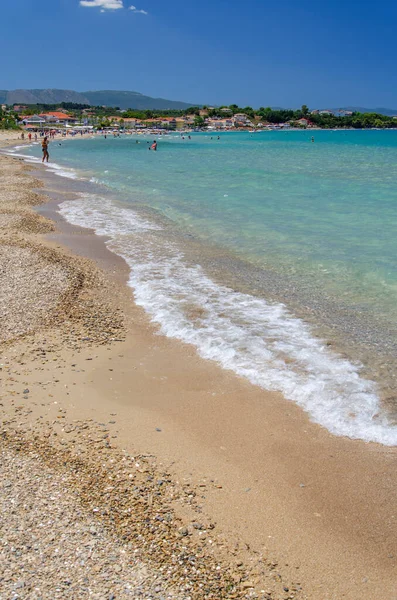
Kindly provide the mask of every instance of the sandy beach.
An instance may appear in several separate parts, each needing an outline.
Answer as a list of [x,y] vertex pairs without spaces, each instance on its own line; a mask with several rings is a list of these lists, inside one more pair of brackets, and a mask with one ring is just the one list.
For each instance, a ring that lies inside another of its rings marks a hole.
[[[396,449],[337,437],[310,421],[305,412],[278,394],[266,392],[198,357],[194,348],[159,335],[145,313],[134,304],[133,291],[127,287],[128,266],[90,231],[68,225],[56,211],[59,203],[72,197],[65,181],[31,169],[20,159],[0,155],[1,358],[2,472],[0,491],[2,510],[0,598],[246,598],[330,600],[393,600],[397,599]],[[0,145],[15,144],[15,136],[7,133],[0,139]]]

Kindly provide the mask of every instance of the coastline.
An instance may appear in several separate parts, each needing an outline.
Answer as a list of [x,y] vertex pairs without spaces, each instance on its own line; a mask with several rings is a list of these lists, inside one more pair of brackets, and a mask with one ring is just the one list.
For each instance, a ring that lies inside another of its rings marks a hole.
[[[128,158],[116,178],[117,166],[111,166],[113,153],[99,152],[99,163],[91,160],[103,143],[99,140],[84,144],[80,162],[74,159],[81,154],[79,144],[69,146],[64,156],[54,148],[53,159],[60,164],[51,164],[49,171],[77,179],[70,185],[78,194],[79,201],[62,203],[60,211],[69,222],[86,227],[94,226],[98,234],[107,236],[107,246],[126,259],[131,269],[130,284],[135,290],[136,300],[167,335],[195,345],[201,357],[214,359],[263,388],[280,390],[310,413],[312,419],[335,434],[390,445],[396,445],[395,410],[395,379],[397,351],[395,331],[396,314],[386,303],[391,288],[380,272],[372,286],[366,286],[356,262],[354,243],[351,256],[342,267],[322,254],[321,259],[305,263],[304,255],[323,239],[330,249],[343,243],[337,230],[320,233],[315,218],[311,228],[317,238],[300,250],[293,227],[278,251],[280,261],[270,250],[268,259],[259,256],[252,242],[253,256],[243,235],[240,246],[228,243],[231,223],[222,225],[210,217],[202,232],[193,211],[185,229],[182,195],[178,191],[185,189],[182,176],[173,195],[171,181],[167,182],[167,172],[172,173],[174,161],[162,174],[160,166],[151,173],[150,161],[134,159],[136,180],[145,179],[143,187],[130,182]],[[277,220],[261,234],[271,242],[278,230]],[[148,244],[159,250],[149,261],[139,260]],[[287,361],[269,332],[275,327],[276,337],[288,349]],[[128,235],[134,236],[137,223],[139,230],[148,226],[148,234],[136,239],[140,250]],[[156,206],[156,194],[163,188],[170,194],[169,207],[166,197]],[[293,194],[287,194],[285,200],[296,219]],[[161,289],[163,302],[158,303],[153,288]],[[169,152],[161,152],[160,163],[170,159]],[[289,248],[295,245],[297,260],[291,259]],[[274,360],[280,359],[285,368],[274,368]],[[317,362],[316,376],[311,379],[311,366]],[[219,188],[218,215],[224,194]],[[156,177],[164,182],[154,186],[160,190],[151,189]],[[36,157],[28,160],[37,161],[38,147],[30,151]],[[205,193],[197,206],[206,206]],[[202,308],[198,311],[189,312],[195,303]],[[297,327],[300,332],[297,336],[289,327]],[[301,364],[298,369],[289,367],[297,361]],[[189,187],[200,189],[199,180]],[[274,314],[273,306],[281,310],[281,315]],[[188,214],[192,207],[188,201],[186,207]],[[91,168],[77,175],[84,166]],[[115,141],[115,148],[125,144]],[[365,257],[360,267],[366,269]],[[333,222],[330,213],[325,221]],[[248,328],[253,333],[247,338]],[[227,311],[219,310],[225,304]],[[168,218],[169,211],[176,213]]]
[[[217,523],[232,548],[237,540],[264,556],[274,597],[341,598],[393,598],[392,570],[395,565],[395,523],[392,518],[395,450],[335,437],[310,421],[300,409],[277,394],[266,393],[210,362],[199,359],[191,347],[153,334],[155,330],[142,310],[133,305],[131,292],[124,284],[128,273],[125,263],[107,250],[101,240],[88,231],[67,225],[58,214],[56,218],[57,233],[44,243],[72,259],[70,251],[59,248],[60,244],[83,256],[90,247],[90,258],[98,259],[112,290],[117,292],[109,300],[120,307],[125,321],[125,341],[98,346],[79,344],[79,348],[58,348],[55,354],[61,365],[79,364],[72,369],[65,367],[56,371],[46,364],[44,372],[39,372],[34,353],[25,361],[23,373],[18,374],[15,357],[32,353],[43,333],[15,344],[9,366],[14,381],[6,393],[6,400],[12,388],[21,389],[23,383],[30,389],[31,401],[23,403],[30,412],[24,416],[28,427],[35,429],[40,415],[49,421],[55,419],[61,406],[68,421],[93,418],[106,423],[116,411],[117,445],[131,452],[154,453],[175,478],[194,490],[204,508]],[[48,388],[43,385],[51,377],[51,397],[56,397],[56,407],[48,397]],[[292,597],[283,588],[292,589],[293,584],[280,584],[279,573],[283,582],[296,582]],[[55,216],[50,202],[46,216]],[[3,410],[12,412],[14,408],[5,404]],[[74,383],[73,397],[68,396]]]

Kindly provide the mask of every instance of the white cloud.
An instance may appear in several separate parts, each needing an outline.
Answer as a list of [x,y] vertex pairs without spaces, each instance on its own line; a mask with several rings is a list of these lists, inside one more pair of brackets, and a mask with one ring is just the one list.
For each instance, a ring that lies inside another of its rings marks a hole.
[[148,12],[142,9],[138,9],[134,6],[132,4],[129,8],[129,10],[130,10],[137,14],[141,14],[148,15]]
[[80,6],[85,7],[96,7],[101,9],[101,12],[105,12],[105,10],[115,10],[124,8],[123,0],[80,0]]
[[[123,0],[80,0],[80,6],[84,7],[99,8],[101,12],[106,12],[107,10],[111,10],[124,9],[124,5]],[[142,9],[138,9],[134,6],[132,4],[129,8],[133,13],[146,15],[149,13]]]

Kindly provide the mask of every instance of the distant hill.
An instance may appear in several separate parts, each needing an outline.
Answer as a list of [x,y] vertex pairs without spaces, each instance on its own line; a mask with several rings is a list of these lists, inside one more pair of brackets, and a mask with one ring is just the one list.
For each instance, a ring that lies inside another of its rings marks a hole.
[[348,106],[344,107],[340,107],[333,109],[328,110],[336,111],[340,110],[344,111],[348,111],[364,113],[373,113],[382,114],[386,116],[393,116],[397,115],[397,109],[392,109],[380,107],[376,108],[369,108],[353,106]]
[[71,102],[79,104],[89,104],[95,106],[101,105],[112,107],[118,106],[122,109],[130,108],[139,110],[152,109],[166,110],[171,109],[186,109],[194,105],[188,103],[146,96],[137,92],[123,91],[114,91],[110,90],[98,91],[78,92],[70,90],[50,89],[18,89],[13,91],[0,90],[0,102],[8,104],[57,104],[63,102]]
[[63,102],[70,102],[82,104],[89,104],[88,99],[81,93],[69,90],[49,89],[16,89],[18,90],[7,91],[5,101],[8,104],[57,104]]
[[131,108],[136,109],[156,109],[171,110],[186,109],[194,105],[187,103],[178,101],[168,100],[161,98],[153,98],[136,92],[126,91],[115,91],[110,90],[106,91],[89,91],[81,93],[88,99],[90,104],[96,106],[117,106],[123,109]]
[[[122,91],[108,90],[77,92],[72,90],[54,89],[19,89],[11,91],[0,90],[0,103],[5,103],[9,105],[16,104],[57,104],[63,102],[70,102],[80,104],[86,104],[97,106],[120,107],[120,109],[130,109],[142,110],[149,109],[156,110],[183,110],[193,106],[198,106],[189,103],[161,98],[155,98],[132,91]],[[333,109],[325,108],[332,111],[345,110],[363,113],[377,113],[389,116],[393,116],[397,115],[397,109],[392,109],[380,107],[374,108],[369,108],[354,106],[346,106]],[[273,107],[274,110],[279,110],[280,108]]]

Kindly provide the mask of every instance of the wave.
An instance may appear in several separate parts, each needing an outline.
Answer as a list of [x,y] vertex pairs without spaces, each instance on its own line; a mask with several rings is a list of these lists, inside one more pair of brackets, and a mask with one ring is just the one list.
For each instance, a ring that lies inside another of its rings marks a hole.
[[4,152],[6,154],[10,156],[23,158],[25,162],[32,164],[44,164],[44,165],[48,171],[62,177],[65,177],[71,179],[77,179],[79,178],[75,170],[70,168],[67,168],[51,161],[47,163],[42,163],[42,159],[34,156],[16,152],[19,148],[26,148],[26,144],[25,146],[17,146]]
[[72,169],[66,168],[63,166],[58,165],[57,163],[49,162],[50,163],[46,163],[46,166],[50,172],[54,173],[59,176],[64,177],[71,179],[77,179],[79,178],[76,172]]
[[160,327],[160,333],[195,346],[200,356],[214,361],[266,390],[281,392],[286,399],[293,401],[307,411],[313,421],[325,427],[333,434],[392,446],[397,444],[397,430],[381,412],[376,384],[360,376],[360,367],[337,355],[321,340],[315,337],[307,324],[291,314],[283,304],[270,302],[215,283],[198,264],[189,264],[181,250],[165,237],[163,228],[132,210],[120,207],[109,199],[92,194],[81,194],[80,199],[61,203],[60,212],[72,224],[91,228],[110,239],[106,242],[109,248],[125,259],[131,269],[129,283],[134,290],[135,300]]

